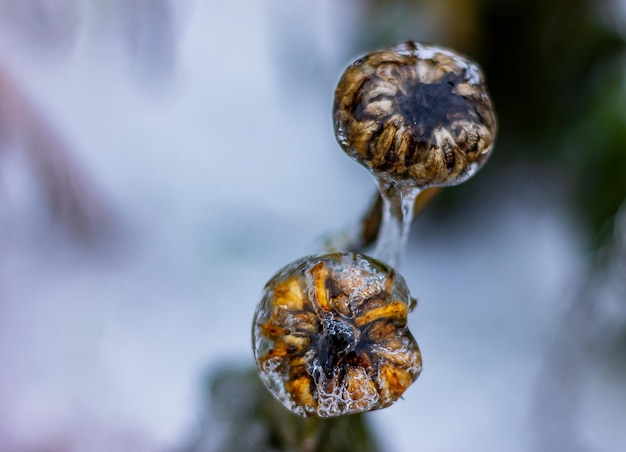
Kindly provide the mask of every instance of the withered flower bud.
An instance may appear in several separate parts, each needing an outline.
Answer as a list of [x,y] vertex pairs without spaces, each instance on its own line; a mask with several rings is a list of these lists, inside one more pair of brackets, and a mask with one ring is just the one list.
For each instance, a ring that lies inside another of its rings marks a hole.
[[449,50],[416,42],[407,42],[400,45],[373,52],[357,60],[346,69],[336,89],[334,101],[334,120],[336,137],[346,153],[367,168],[375,175],[418,187],[454,185],[462,182],[475,173],[487,160],[491,152],[496,132],[496,118],[484,84],[484,78],[478,66],[469,60]]
[[379,261],[354,253],[337,253],[302,258],[284,267],[266,285],[263,297],[257,308],[253,325],[253,347],[261,378],[274,396],[293,412],[301,416],[329,417],[384,408],[395,402],[418,376],[421,370],[421,356],[416,342],[407,327],[407,314],[412,303],[404,279],[392,269]]

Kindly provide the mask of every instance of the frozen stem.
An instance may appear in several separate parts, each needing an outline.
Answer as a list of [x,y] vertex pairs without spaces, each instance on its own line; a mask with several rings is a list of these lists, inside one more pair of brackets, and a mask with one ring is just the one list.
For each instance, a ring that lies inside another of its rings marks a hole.
[[422,189],[418,187],[383,178],[376,178],[382,199],[382,219],[373,255],[377,259],[382,261],[393,267],[397,267],[402,259],[407,244],[410,227],[414,213],[415,199]]

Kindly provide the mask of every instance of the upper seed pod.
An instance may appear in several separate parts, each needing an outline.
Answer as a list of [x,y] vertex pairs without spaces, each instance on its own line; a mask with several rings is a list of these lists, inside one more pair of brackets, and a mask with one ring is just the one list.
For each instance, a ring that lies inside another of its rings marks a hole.
[[306,257],[291,263],[276,274],[266,285],[263,297],[256,310],[253,327],[253,347],[261,378],[276,398],[297,415],[327,417],[362,412],[387,407],[397,400],[418,376],[421,370],[421,355],[416,342],[407,327],[407,314],[412,303],[404,279],[392,269],[384,264],[362,255],[351,253],[338,253]]
[[334,121],[336,137],[346,153],[367,168],[375,175],[418,187],[454,185],[462,182],[471,176],[485,163],[491,152],[496,131],[496,119],[484,83],[483,75],[476,64],[446,49],[414,42],[407,43],[373,52],[357,60],[346,69],[335,91],[334,106]]

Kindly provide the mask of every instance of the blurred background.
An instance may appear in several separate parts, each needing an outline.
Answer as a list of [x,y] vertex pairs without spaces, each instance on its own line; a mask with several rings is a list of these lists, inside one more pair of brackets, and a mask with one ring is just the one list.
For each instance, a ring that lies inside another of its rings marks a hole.
[[[402,272],[419,304],[408,321],[424,355],[424,372],[399,402],[387,409],[327,425],[326,438],[358,438],[360,450],[408,451],[616,451],[626,447],[626,2],[622,0],[304,1],[94,0],[0,0],[0,451],[193,451],[295,449],[301,426],[260,389],[253,368],[249,328],[263,285],[282,265],[318,250],[324,238],[356,225],[376,192],[369,174],[342,154],[332,135],[331,109],[335,84],[346,65],[362,52],[412,39],[447,45],[472,57],[483,66],[498,114],[500,131],[492,159],[476,177],[461,186],[443,190],[415,224]],[[333,439],[335,450],[350,450],[354,442]]]

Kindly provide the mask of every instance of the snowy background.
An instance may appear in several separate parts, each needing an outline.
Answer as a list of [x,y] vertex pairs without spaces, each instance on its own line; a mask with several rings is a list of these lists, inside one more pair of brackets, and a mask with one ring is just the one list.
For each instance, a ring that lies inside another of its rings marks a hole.
[[[0,99],[3,138],[0,150],[0,451],[174,451],[187,442],[198,420],[201,383],[207,372],[224,362],[253,365],[249,325],[264,283],[284,264],[317,250],[320,238],[354,224],[370,201],[375,186],[368,173],[345,157],[334,140],[330,113],[334,84],[353,55],[360,14],[357,2],[216,1],[5,1],[0,2],[0,80],[13,97]],[[626,394],[623,383],[561,333],[585,323],[570,320],[571,302],[583,288],[587,265],[586,246],[558,188],[543,180],[529,183],[523,169],[515,175],[503,175],[499,186],[474,191],[483,199],[448,223],[430,221],[427,212],[415,225],[402,272],[419,304],[409,323],[424,355],[424,372],[399,403],[368,417],[389,451],[481,451],[575,450],[581,444],[594,451],[613,451],[626,444]],[[69,206],[49,194],[43,173],[60,182],[59,192],[73,199]],[[40,141],[29,139],[33,129],[46,131]],[[607,317],[624,316],[623,310],[607,308]],[[493,159],[508,149],[496,146]]]

